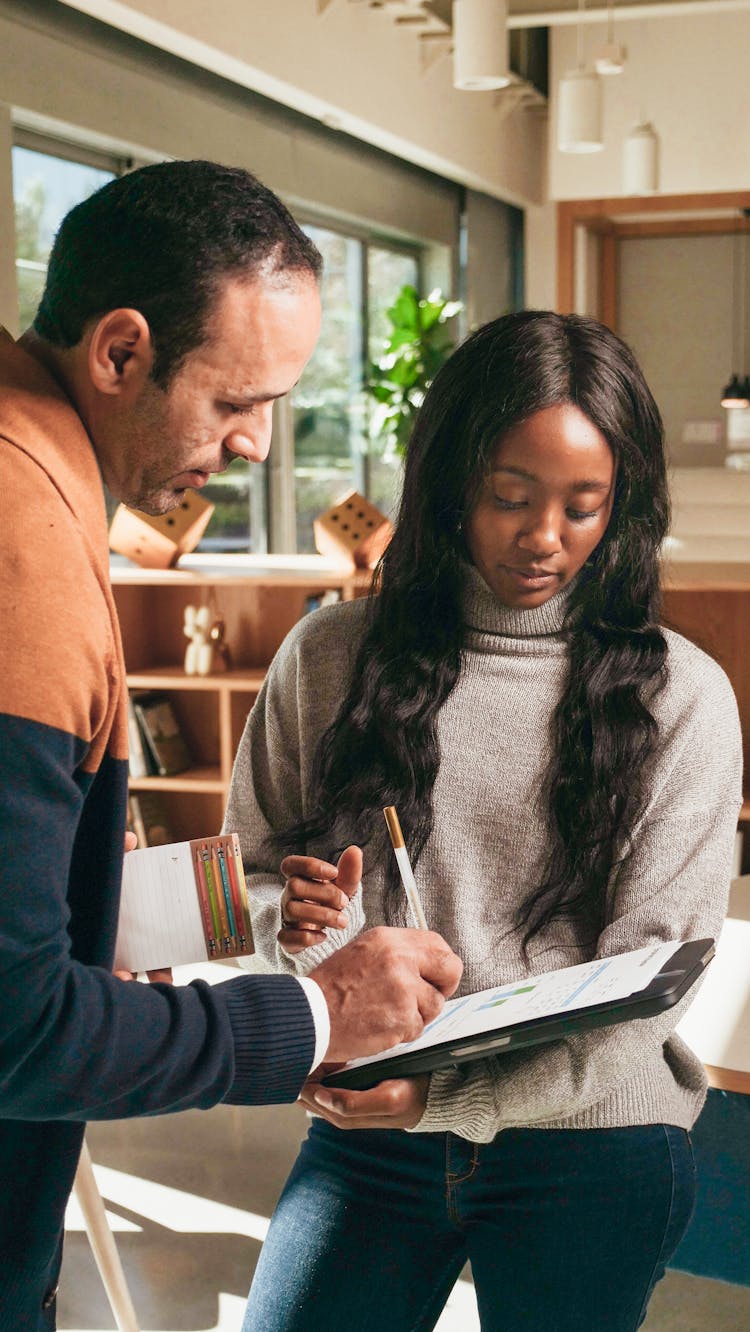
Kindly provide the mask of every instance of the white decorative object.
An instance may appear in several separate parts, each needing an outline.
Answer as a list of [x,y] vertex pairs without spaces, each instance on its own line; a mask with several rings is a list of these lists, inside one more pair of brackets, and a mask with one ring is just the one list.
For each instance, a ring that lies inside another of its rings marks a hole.
[[453,46],[454,56],[454,85],[457,89],[482,91],[502,88],[510,83],[507,53],[507,6],[505,0],[454,0],[452,11]]
[[601,94],[600,80],[596,73],[582,66],[567,72],[560,81],[558,88],[558,147],[561,152],[572,153],[590,153],[603,149]]
[[595,52],[593,64],[597,75],[610,76],[622,73],[625,65],[626,57],[626,48],[618,43],[608,42]]
[[625,194],[644,195],[655,193],[658,188],[658,170],[659,140],[653,125],[648,121],[635,126],[626,137],[623,147],[623,189]]
[[214,649],[210,637],[212,618],[211,609],[207,606],[197,607],[193,605],[186,605],[184,615],[184,634],[189,640],[185,655],[184,669],[186,674],[204,676],[211,673]]
[[598,75],[610,76],[622,73],[626,59],[626,47],[614,41],[614,5],[613,0],[608,0],[607,10],[608,18],[607,42],[595,51],[593,61],[594,68]]

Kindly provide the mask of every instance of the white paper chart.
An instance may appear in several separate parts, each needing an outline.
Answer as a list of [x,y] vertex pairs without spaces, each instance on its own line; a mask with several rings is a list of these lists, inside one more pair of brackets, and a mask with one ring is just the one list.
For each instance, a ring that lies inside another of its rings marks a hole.
[[447,1001],[439,1017],[429,1024],[416,1040],[398,1045],[379,1055],[351,1061],[350,1068],[376,1063],[407,1051],[417,1051],[450,1040],[457,1040],[553,1014],[562,1014],[609,1000],[623,999],[647,987],[679,946],[673,942],[656,945],[531,977]]

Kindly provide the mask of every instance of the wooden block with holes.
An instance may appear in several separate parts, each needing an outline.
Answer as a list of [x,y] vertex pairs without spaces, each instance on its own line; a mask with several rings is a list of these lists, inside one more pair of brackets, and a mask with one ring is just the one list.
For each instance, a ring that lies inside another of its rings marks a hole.
[[181,555],[193,551],[203,534],[214,511],[214,505],[192,491],[185,491],[179,506],[166,514],[155,516],[139,512],[121,503],[116,511],[109,530],[109,545],[112,550],[147,568],[169,568],[176,564]]
[[384,551],[392,535],[392,527],[388,519],[372,504],[357,492],[352,492],[340,502],[315,519],[313,524],[316,548],[320,554],[338,561],[351,568],[373,568]]

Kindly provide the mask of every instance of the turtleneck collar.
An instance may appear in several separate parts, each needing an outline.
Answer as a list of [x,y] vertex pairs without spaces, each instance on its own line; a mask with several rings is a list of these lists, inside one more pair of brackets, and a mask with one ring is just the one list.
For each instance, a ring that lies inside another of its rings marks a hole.
[[465,624],[472,632],[515,638],[547,638],[561,633],[571,593],[575,583],[575,579],[543,604],[535,608],[525,609],[505,606],[499,602],[475,566],[467,562],[464,566],[463,611]]

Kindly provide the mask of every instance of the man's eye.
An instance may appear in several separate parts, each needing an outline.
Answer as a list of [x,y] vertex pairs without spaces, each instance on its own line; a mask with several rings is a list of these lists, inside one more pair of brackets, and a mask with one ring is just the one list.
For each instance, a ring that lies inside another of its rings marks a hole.
[[253,405],[246,405],[242,406],[230,403],[227,403],[226,406],[229,412],[233,415],[251,415],[254,409]]

